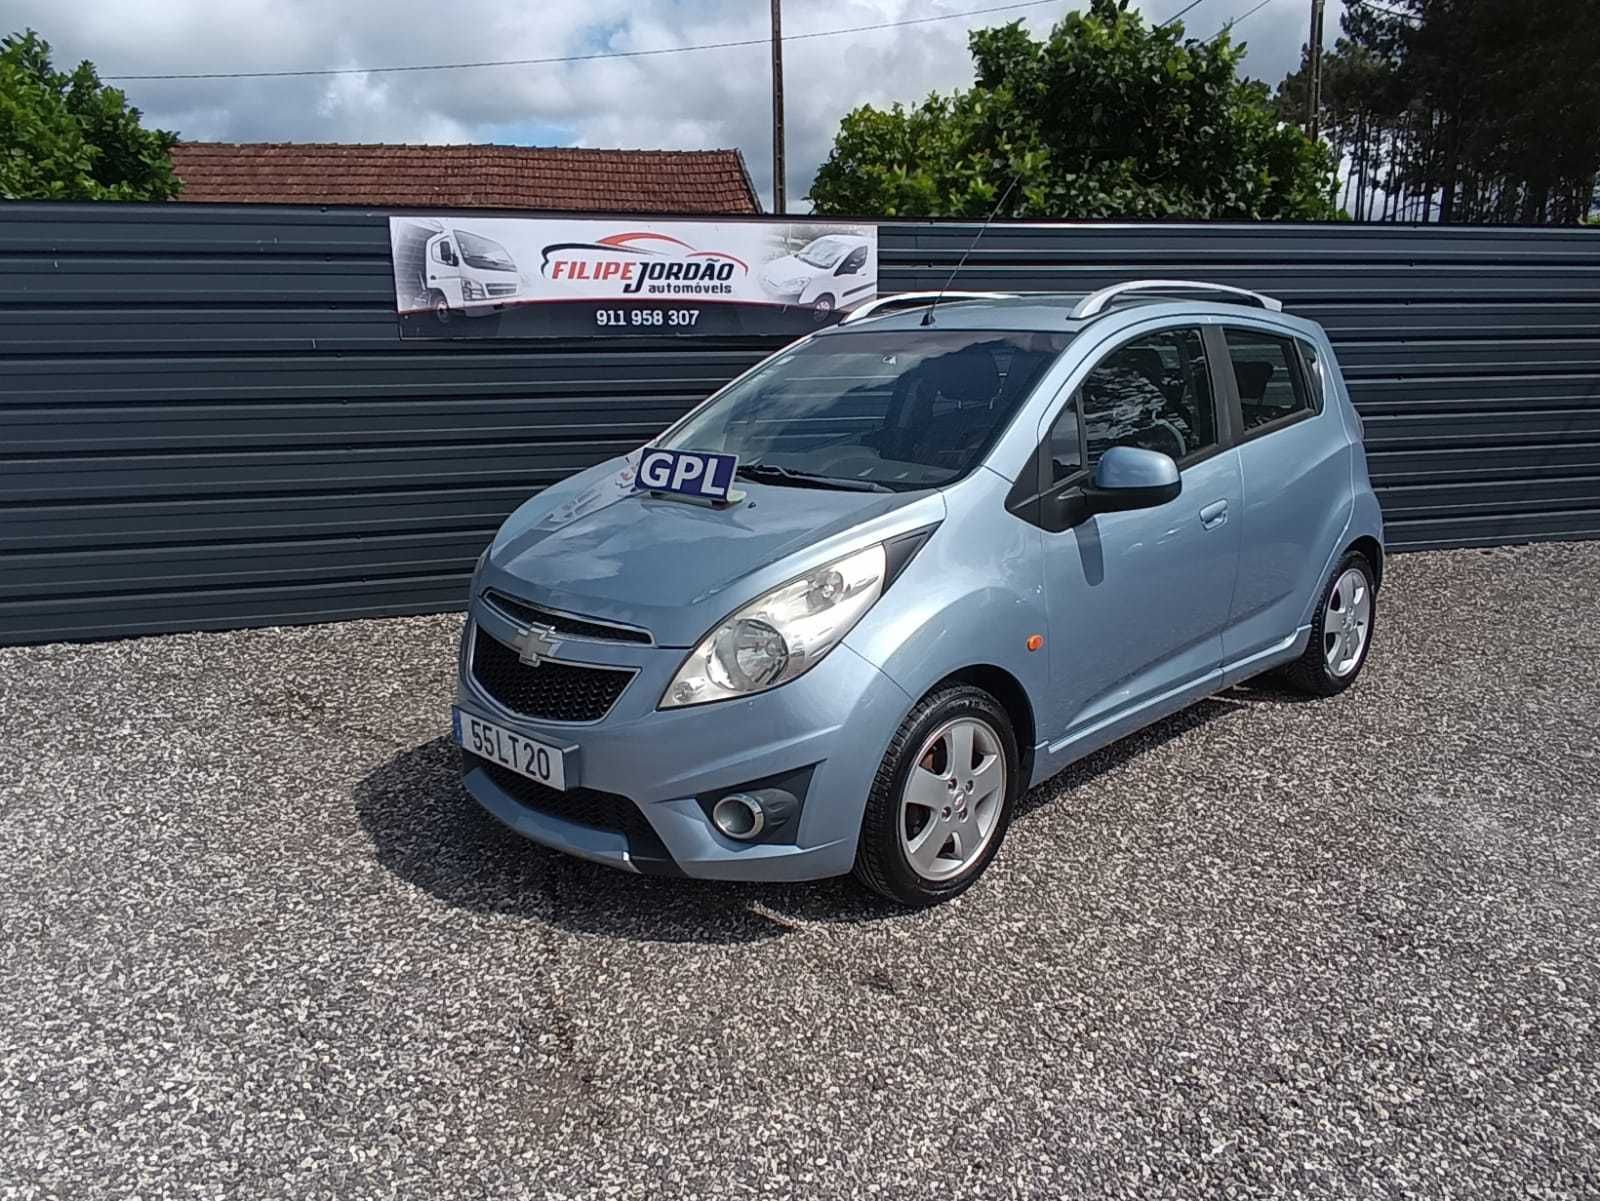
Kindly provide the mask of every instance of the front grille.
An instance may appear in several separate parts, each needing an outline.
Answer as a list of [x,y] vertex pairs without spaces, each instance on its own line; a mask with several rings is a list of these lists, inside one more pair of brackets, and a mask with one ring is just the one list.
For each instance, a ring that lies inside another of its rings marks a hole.
[[621,795],[584,788],[558,790],[468,752],[464,752],[469,766],[481,767],[496,786],[526,808],[592,828],[628,833],[648,824],[634,802]]
[[652,640],[649,632],[639,629],[586,620],[561,614],[522,602],[495,591],[489,591],[485,597],[491,605],[512,619],[524,623],[541,625],[561,633],[593,640],[629,642],[649,645]]
[[577,665],[546,660],[533,667],[522,662],[517,652],[478,628],[473,650],[472,675],[485,692],[508,710],[535,719],[568,722],[591,722],[605,717],[633,676],[630,670]]
[[487,288],[487,294],[491,296],[508,296],[513,295],[517,292],[519,285],[508,283],[488,283]]

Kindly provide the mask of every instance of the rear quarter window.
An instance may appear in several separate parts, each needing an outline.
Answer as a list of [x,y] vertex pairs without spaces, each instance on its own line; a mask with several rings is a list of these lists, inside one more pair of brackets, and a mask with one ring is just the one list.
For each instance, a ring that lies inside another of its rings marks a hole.
[[1303,340],[1297,340],[1305,364],[1308,383],[1314,408],[1319,412],[1323,407],[1325,391],[1323,362],[1314,345]]

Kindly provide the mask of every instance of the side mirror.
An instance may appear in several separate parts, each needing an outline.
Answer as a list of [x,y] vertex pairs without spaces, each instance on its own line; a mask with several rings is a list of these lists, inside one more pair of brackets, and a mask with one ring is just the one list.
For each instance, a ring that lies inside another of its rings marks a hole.
[[1092,483],[1083,488],[1083,500],[1089,513],[1135,510],[1159,506],[1177,498],[1182,486],[1180,473],[1172,458],[1160,452],[1128,446],[1114,446],[1104,453],[1095,469]]

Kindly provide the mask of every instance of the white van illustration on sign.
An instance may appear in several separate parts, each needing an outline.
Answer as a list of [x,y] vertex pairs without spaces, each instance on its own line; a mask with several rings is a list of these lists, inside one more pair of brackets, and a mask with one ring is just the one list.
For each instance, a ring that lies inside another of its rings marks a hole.
[[424,309],[433,311],[441,321],[448,321],[454,311],[473,317],[497,311],[519,294],[523,285],[514,259],[502,244],[466,229],[445,227],[433,222],[411,222],[395,247],[397,266],[416,290],[409,310]]
[[786,304],[808,305],[823,316],[837,309],[847,309],[875,295],[877,283],[872,241],[868,237],[852,234],[828,234],[815,239],[798,251],[766,263],[760,282],[767,293]]

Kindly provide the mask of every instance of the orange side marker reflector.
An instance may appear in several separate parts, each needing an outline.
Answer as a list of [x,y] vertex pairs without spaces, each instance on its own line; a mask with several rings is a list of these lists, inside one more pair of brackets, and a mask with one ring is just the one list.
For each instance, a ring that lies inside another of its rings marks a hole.
[[1042,648],[1044,641],[1043,636],[1039,634],[1034,634],[1029,636],[1026,642],[1027,649],[1031,652],[1035,652]]

